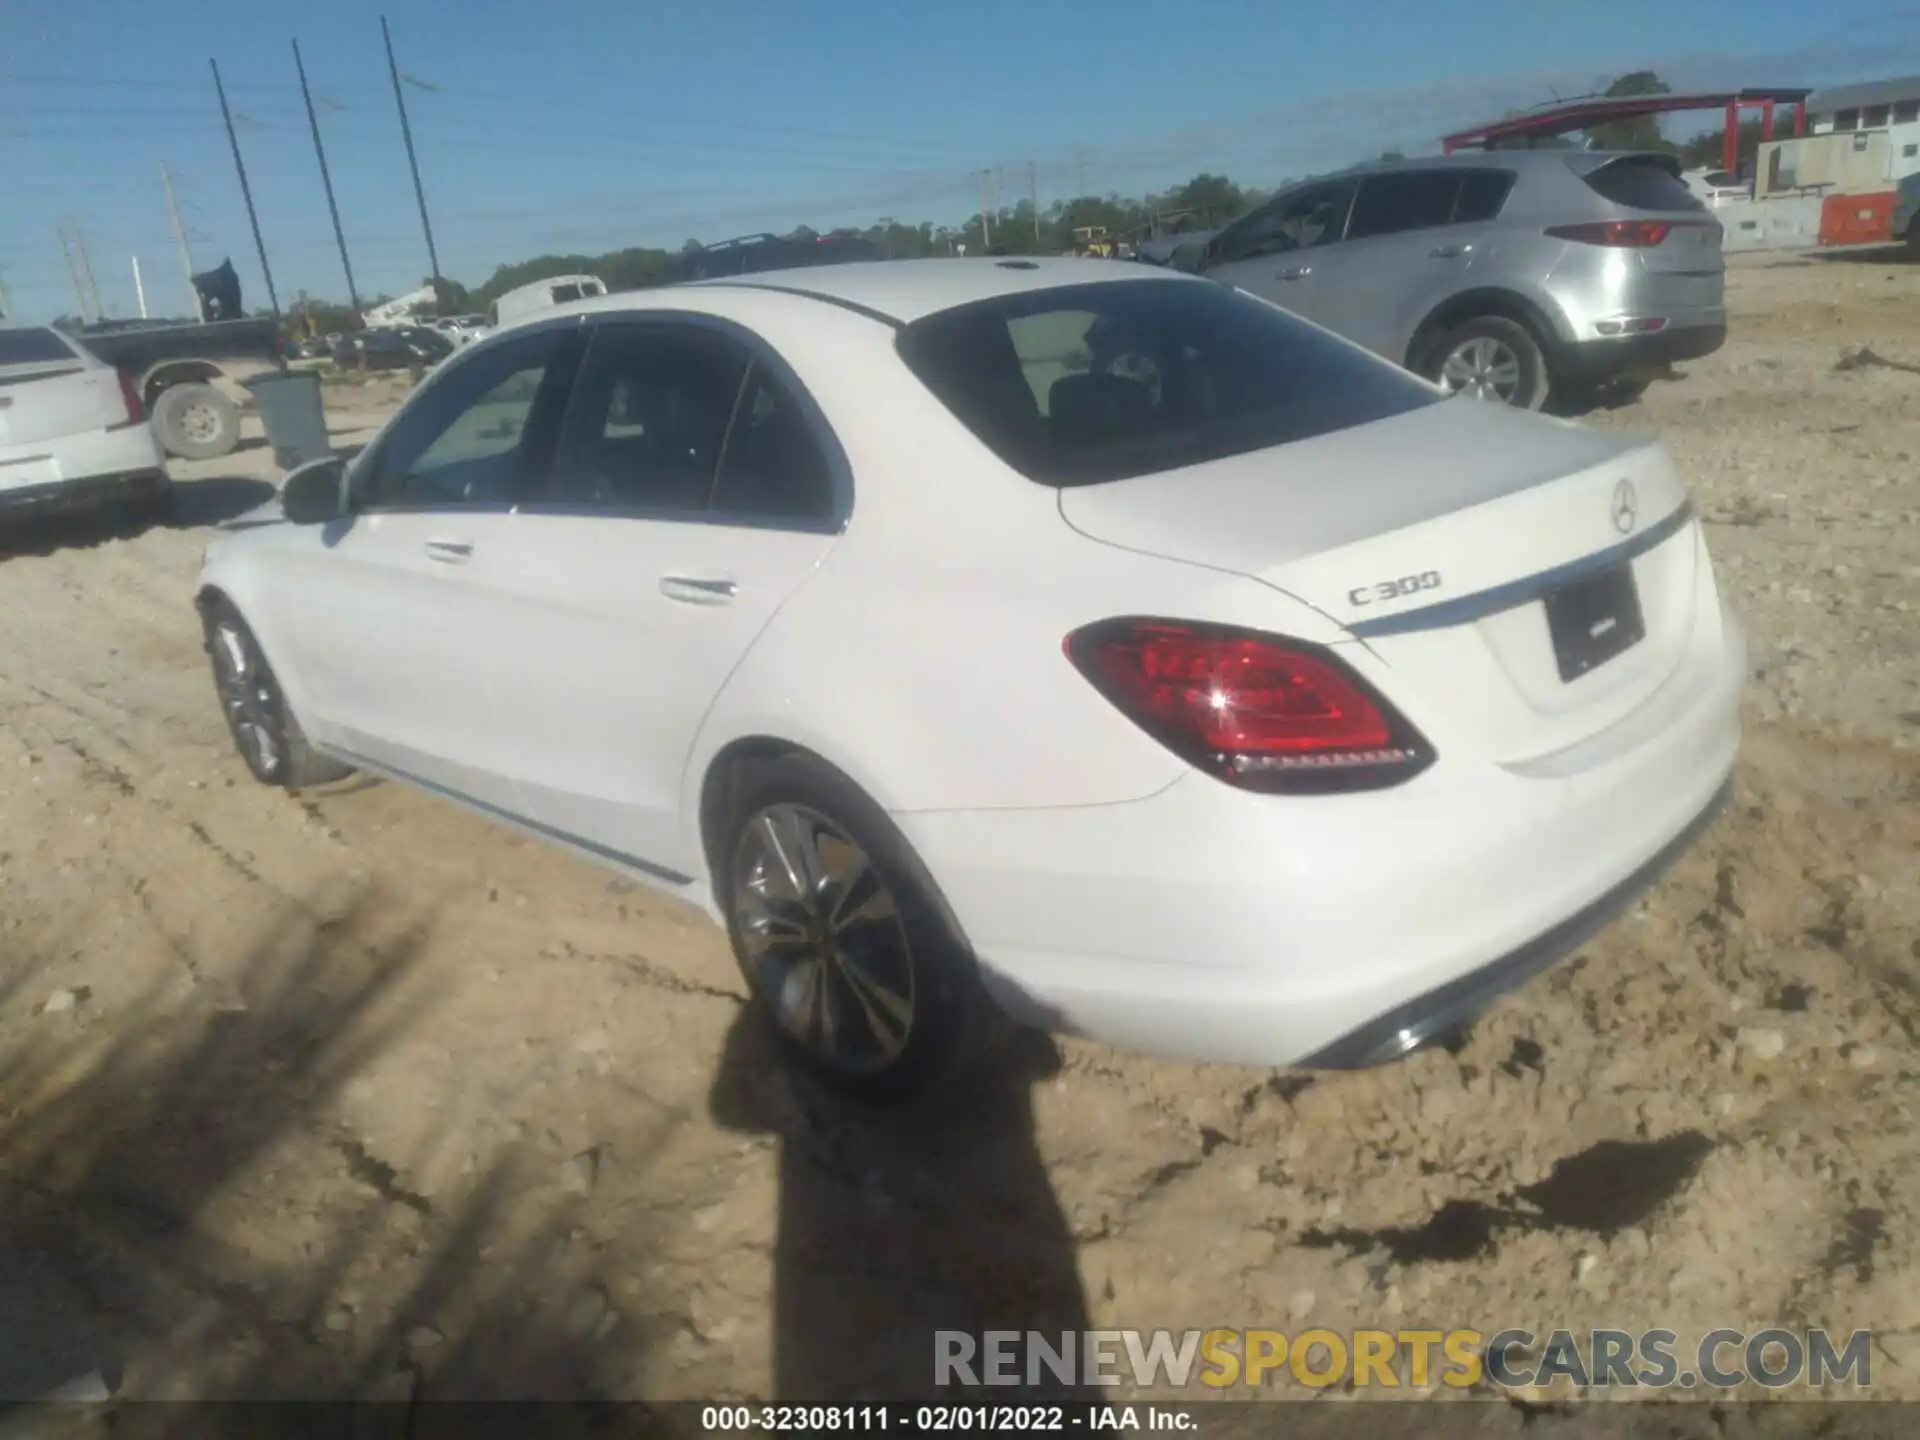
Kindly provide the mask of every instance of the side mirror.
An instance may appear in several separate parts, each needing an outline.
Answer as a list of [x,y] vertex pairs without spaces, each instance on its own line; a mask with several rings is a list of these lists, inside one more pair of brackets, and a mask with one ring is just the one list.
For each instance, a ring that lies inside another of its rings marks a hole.
[[283,511],[290,522],[297,525],[323,524],[338,518],[345,512],[346,461],[340,457],[330,456],[306,462],[288,473],[282,485],[280,495]]
[[1212,246],[1207,243],[1179,245],[1171,254],[1168,261],[1169,267],[1191,274],[1198,274],[1205,268]]

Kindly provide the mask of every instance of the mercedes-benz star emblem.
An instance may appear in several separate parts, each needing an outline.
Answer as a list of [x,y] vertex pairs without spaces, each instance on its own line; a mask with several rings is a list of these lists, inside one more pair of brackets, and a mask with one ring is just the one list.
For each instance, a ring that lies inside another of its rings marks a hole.
[[1614,488],[1611,504],[1611,514],[1616,530],[1624,534],[1633,530],[1637,520],[1637,497],[1635,489],[1631,481],[1623,479]]

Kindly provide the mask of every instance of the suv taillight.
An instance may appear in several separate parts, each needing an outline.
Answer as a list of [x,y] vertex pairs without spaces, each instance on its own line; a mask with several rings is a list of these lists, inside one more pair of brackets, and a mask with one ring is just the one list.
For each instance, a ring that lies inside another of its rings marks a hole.
[[1546,232],[1550,236],[1598,246],[1629,248],[1647,248],[1660,245],[1675,226],[1674,222],[1646,220],[1619,220],[1613,221],[1573,224],[1549,227]]
[[1093,624],[1068,635],[1063,647],[1072,664],[1122,713],[1175,753],[1227,783],[1251,790],[1292,792],[1371,789],[1399,783],[1424,769],[1434,758],[1424,739],[1351,669],[1324,647],[1232,628],[1155,619],[1123,618]]
[[126,425],[142,424],[147,418],[142,400],[133,377],[125,372],[119,372],[118,379],[122,397],[126,407]]

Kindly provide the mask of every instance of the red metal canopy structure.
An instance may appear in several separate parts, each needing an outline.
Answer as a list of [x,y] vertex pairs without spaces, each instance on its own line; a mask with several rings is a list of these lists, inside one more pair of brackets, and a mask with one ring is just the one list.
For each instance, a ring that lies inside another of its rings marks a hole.
[[1808,88],[1753,87],[1739,90],[1617,97],[1593,96],[1562,102],[1442,137],[1443,149],[1449,154],[1463,148],[1521,148],[1538,139],[1579,131],[1604,122],[1696,110],[1723,109],[1727,120],[1723,168],[1735,170],[1738,162],[1738,131],[1742,110],[1757,109],[1761,112],[1763,139],[1772,140],[1776,106],[1795,106],[1793,135],[1806,134]]

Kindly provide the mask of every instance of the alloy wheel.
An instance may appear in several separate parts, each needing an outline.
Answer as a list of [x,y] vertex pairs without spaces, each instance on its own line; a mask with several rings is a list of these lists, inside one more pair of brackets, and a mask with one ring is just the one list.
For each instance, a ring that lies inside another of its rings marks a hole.
[[798,804],[775,804],[758,811],[743,829],[734,857],[731,906],[749,979],[773,1010],[777,1023],[817,1060],[842,1073],[865,1076],[887,1068],[905,1049],[913,1026],[917,993],[914,958],[896,899],[867,854],[841,826],[819,812]]
[[229,622],[216,627],[214,653],[220,696],[235,740],[259,777],[271,779],[277,772],[281,758],[278,730],[278,698],[271,676],[259,662],[247,637]]
[[1493,337],[1479,336],[1464,341],[1447,355],[1440,369],[1440,383],[1452,393],[1469,395],[1486,400],[1512,403],[1521,383],[1522,369],[1520,358],[1510,346]]

